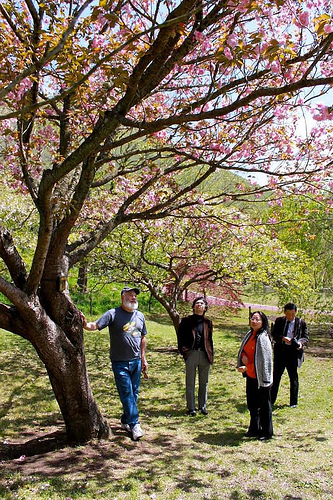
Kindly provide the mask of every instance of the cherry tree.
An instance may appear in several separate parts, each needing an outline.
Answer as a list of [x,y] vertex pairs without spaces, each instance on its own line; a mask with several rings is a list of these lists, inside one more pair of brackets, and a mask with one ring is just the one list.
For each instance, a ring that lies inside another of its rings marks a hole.
[[[296,192],[316,192],[331,166],[330,109],[324,102],[314,106],[314,114],[325,129],[322,135],[297,136],[301,110],[310,114],[312,100],[326,93],[333,82],[332,55],[333,26],[331,1],[327,0],[302,1],[200,0],[62,0],[43,2],[36,0],[3,0],[0,5],[0,64],[1,182],[11,193],[7,203],[13,204],[16,196],[27,196],[27,209],[38,223],[31,236],[32,255],[27,256],[13,227],[2,217],[0,232],[1,278],[0,327],[30,340],[45,365],[65,422],[69,442],[78,442],[107,434],[107,425],[96,404],[90,386],[86,368],[81,317],[66,288],[68,270],[82,260],[120,225],[132,221],[162,219],[174,212],[197,204],[215,206],[239,199],[252,200],[267,193],[266,202],[279,202],[279,190],[287,185]],[[229,190],[228,185],[205,197],[195,189],[212,174],[222,170],[243,175],[251,180]],[[257,182],[258,174],[264,174],[263,181]]]
[[89,276],[98,280],[98,276],[107,276],[114,281],[128,281],[142,285],[166,310],[177,332],[180,320],[180,306],[189,291],[199,291],[204,294],[206,290],[235,302],[239,300],[245,262],[239,259],[239,250],[249,236],[243,227],[238,228],[236,220],[243,217],[234,210],[224,217],[210,216],[199,210],[190,210],[187,214],[176,212],[170,217],[156,221],[139,221],[121,226],[94,252],[92,261],[89,267]]
[[251,283],[253,287],[269,286],[278,296],[282,304],[291,299],[299,303],[304,303],[311,291],[311,274],[309,270],[309,261],[303,251],[290,251],[278,240],[268,236],[265,228],[254,225],[252,220],[239,210],[233,209],[210,212],[199,207],[184,214],[175,212],[172,216],[160,221],[139,221],[121,226],[93,253],[89,267],[89,276],[95,281],[126,281],[135,283],[148,290],[155,299],[166,309],[177,333],[180,320],[182,302],[192,300],[197,295],[210,295],[210,304],[235,310],[242,305],[241,296],[246,283]]

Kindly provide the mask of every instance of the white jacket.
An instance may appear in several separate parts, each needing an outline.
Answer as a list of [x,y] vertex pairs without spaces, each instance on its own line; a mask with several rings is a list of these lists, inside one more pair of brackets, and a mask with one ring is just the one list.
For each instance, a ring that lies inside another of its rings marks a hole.
[[[254,359],[256,377],[258,381],[258,387],[268,387],[272,385],[273,381],[273,372],[272,349],[271,341],[268,334],[266,330],[261,331],[256,339],[256,345]],[[244,347],[247,342],[252,334],[252,330],[249,330],[243,339],[238,353],[237,368],[244,365],[241,360]],[[247,374],[245,372],[244,376]]]

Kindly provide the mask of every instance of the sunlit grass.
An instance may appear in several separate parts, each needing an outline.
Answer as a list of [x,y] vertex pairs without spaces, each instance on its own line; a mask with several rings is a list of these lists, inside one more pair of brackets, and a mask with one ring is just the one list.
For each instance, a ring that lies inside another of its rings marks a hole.
[[[175,352],[176,342],[175,332],[166,317],[152,317],[148,322],[148,345],[149,379],[142,382],[139,405],[144,438],[136,444],[119,428],[121,410],[108,359],[109,343],[107,330],[85,334],[87,364],[92,387],[100,408],[109,421],[114,434],[109,441],[97,442],[82,447],[62,449],[39,456],[28,457],[24,462],[10,460],[2,462],[0,476],[0,497],[6,499],[86,499],[167,500],[218,499],[327,500],[332,498],[332,395],[333,363],[330,348],[330,339],[320,339],[328,348],[321,356],[315,356],[310,348],[300,372],[300,401],[297,409],[289,409],[287,375],[283,379],[274,414],[274,440],[264,443],[243,438],[249,418],[246,406],[244,380],[235,369],[235,359],[240,340],[247,327],[247,316],[245,312],[236,317],[221,314],[214,322],[215,363],[211,370],[209,386],[208,416],[186,417],[185,411],[184,362]],[[24,442],[36,435],[43,436],[62,426],[61,416],[43,366],[30,345],[19,337],[0,331],[0,442]]]

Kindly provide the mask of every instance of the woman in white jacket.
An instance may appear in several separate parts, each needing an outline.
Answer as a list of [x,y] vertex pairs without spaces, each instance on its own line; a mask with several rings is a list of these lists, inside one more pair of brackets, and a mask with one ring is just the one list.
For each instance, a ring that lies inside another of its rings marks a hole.
[[256,437],[261,440],[271,439],[273,434],[272,409],[270,393],[273,377],[272,350],[271,342],[268,331],[268,320],[265,314],[261,311],[257,311],[252,314],[250,321],[250,329],[245,336],[241,344],[238,354],[237,368],[246,378],[246,388],[247,404],[250,414],[250,424],[248,430],[245,435],[247,437]]

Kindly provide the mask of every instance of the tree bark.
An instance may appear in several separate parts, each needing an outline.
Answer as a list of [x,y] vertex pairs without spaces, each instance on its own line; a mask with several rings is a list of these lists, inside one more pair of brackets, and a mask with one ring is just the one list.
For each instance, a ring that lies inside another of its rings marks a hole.
[[94,399],[86,367],[84,348],[82,324],[78,313],[72,316],[69,309],[64,316],[64,322],[68,324],[68,330],[71,335],[65,333],[61,327],[53,322],[36,299],[34,307],[35,322],[28,318],[24,321],[26,329],[24,336],[31,342],[45,366],[65,423],[68,442],[72,444],[83,443],[95,438],[103,438],[109,435],[108,424],[101,414]]
[[79,291],[82,293],[86,293],[87,292],[88,274],[88,267],[86,262],[80,264],[78,272],[77,286]]
[[[58,403],[65,423],[68,442],[74,444],[87,442],[93,438],[105,438],[109,436],[109,428],[107,423],[101,414],[94,399],[89,380],[86,368],[86,359],[82,348],[70,354],[64,352],[58,357],[53,355],[42,358],[47,370],[54,393]],[[58,367],[58,360],[63,364]]]
[[[86,442],[93,438],[100,438],[109,436],[109,429],[107,423],[101,414],[94,399],[86,367],[82,321],[81,314],[72,302],[66,289],[60,291],[59,286],[59,278],[66,269],[63,258],[60,265],[48,265],[41,281],[38,293],[29,295],[24,291],[0,278],[2,291],[9,297],[13,305],[9,306],[2,304],[0,308],[0,323],[3,328],[28,340],[33,346],[45,366],[65,423],[68,442],[74,444]],[[12,244],[0,247],[0,252],[6,259],[6,254],[13,250]]]
[[93,396],[86,368],[86,363],[83,345],[83,336],[82,327],[79,341],[75,331],[76,345],[72,344],[62,330],[50,320],[43,309],[36,304],[34,308],[35,322],[28,319],[22,320],[12,308],[1,307],[0,312],[0,319],[3,325],[9,330],[19,334],[31,342],[45,366],[65,423],[68,443],[73,444],[83,443],[95,438],[106,438],[109,434],[109,427],[99,410]]
[[[42,279],[41,299],[48,314],[47,329],[51,338],[45,341],[45,336],[38,336],[38,342],[35,347],[47,370],[54,392],[65,422],[68,439],[69,443],[79,443],[88,441],[93,438],[100,438],[109,436],[109,429],[107,423],[101,414],[94,399],[86,367],[82,321],[81,315],[71,300],[67,289],[59,291],[59,275],[64,274],[57,265],[53,268],[49,265],[43,281]],[[51,317],[56,323],[53,328]]]

